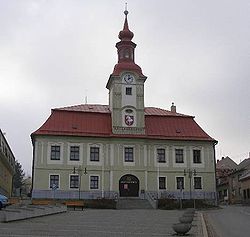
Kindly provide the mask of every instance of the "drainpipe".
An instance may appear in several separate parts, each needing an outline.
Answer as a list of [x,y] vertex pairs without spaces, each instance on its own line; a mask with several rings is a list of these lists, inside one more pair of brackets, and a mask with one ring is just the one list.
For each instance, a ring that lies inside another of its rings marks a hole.
[[33,152],[32,163],[32,182],[30,192],[31,196],[31,200],[33,198],[32,196],[33,192],[34,182],[34,159],[36,158],[35,155],[35,139],[33,135],[31,135],[32,145]]
[[214,174],[215,184],[215,205],[218,206],[217,190],[216,175],[216,158],[215,145],[219,144],[218,143],[218,141],[216,141],[213,143],[213,147],[214,161],[214,169],[215,173],[214,171],[215,176]]

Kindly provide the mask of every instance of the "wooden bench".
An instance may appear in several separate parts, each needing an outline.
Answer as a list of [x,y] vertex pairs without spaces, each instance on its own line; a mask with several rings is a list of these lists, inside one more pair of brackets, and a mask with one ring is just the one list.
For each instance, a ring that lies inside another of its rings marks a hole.
[[20,197],[13,197],[9,198],[9,204],[19,204],[21,199]]
[[32,202],[33,205],[51,205],[55,202],[53,200],[39,199],[33,199]]
[[73,207],[75,211],[76,206],[77,207],[81,207],[83,211],[84,205],[84,201],[80,200],[68,200],[70,201],[66,201],[64,204],[68,207]]

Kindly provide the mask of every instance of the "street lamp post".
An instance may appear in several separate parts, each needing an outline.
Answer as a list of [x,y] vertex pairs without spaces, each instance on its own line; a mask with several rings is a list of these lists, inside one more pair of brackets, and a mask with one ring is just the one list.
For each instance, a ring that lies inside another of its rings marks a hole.
[[182,198],[183,192],[182,194],[183,188],[183,182],[181,181],[179,181],[180,193],[180,209],[182,209]]
[[[77,170],[79,178],[79,183],[78,187],[79,185],[78,189],[79,201],[81,198],[81,183],[82,171],[83,171],[80,165]],[[87,169],[85,166],[84,171],[84,175],[88,174],[87,173]],[[74,167],[73,172],[75,175],[76,171],[76,167]]]
[[[193,169],[193,170],[189,168],[190,169],[185,170],[187,169],[184,169],[184,176],[188,175],[189,181],[190,190],[188,191],[190,191],[190,195],[189,195],[190,197],[190,201],[192,198],[192,177],[195,176],[197,175],[195,174],[197,174],[195,169]],[[195,195],[193,198],[194,206],[195,209]]]

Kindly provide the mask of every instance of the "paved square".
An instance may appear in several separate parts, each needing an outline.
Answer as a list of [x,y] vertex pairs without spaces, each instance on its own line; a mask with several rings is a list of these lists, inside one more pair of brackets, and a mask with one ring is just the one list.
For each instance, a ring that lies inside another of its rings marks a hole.
[[[178,223],[178,219],[183,213],[183,211],[151,210],[108,210],[86,209],[83,211],[78,210],[74,211],[69,211],[65,213],[42,217],[7,223],[0,223],[0,235],[5,237],[10,236],[14,237],[19,236],[68,236],[73,237],[77,236],[98,237],[117,237],[115,236],[130,237],[169,236],[173,236],[174,232],[172,229],[172,223]],[[199,218],[197,214],[193,222],[193,226],[188,236],[201,236],[197,235],[199,227]]]

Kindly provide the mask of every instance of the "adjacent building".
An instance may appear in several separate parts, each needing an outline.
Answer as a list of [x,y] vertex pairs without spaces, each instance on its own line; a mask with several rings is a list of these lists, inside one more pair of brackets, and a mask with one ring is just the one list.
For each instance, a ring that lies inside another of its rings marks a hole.
[[226,202],[230,204],[243,203],[250,203],[250,153],[248,158],[244,159],[241,163],[237,165],[233,160],[228,157],[222,157],[222,159],[217,161],[216,167],[217,179],[217,190],[220,202]]
[[193,116],[178,113],[173,103],[170,110],[152,107],[144,107],[144,89],[147,78],[143,73],[141,68],[135,62],[135,51],[136,45],[132,40],[134,34],[130,31],[127,18],[128,11],[125,11],[125,20],[123,29],[119,33],[119,41],[116,45],[118,56],[118,61],[107,81],[106,87],[109,91],[109,105],[84,104],[52,109],[51,114],[42,126],[31,135],[33,147],[33,181],[32,198],[86,199],[127,197],[150,198],[173,197],[211,199],[215,200],[216,196],[215,169],[215,146],[217,142],[206,133],[195,121]]
[[241,193],[242,203],[245,203],[250,204],[250,169],[249,169],[243,173],[239,179],[239,180],[241,183]]
[[0,128],[0,194],[2,194],[8,197],[10,197],[12,193],[12,182],[13,176],[15,172],[15,158],[7,141],[3,133]]
[[226,202],[231,199],[232,194],[232,190],[230,187],[231,180],[230,179],[230,174],[231,174],[237,170],[237,165],[231,158],[227,156],[228,157],[222,157],[222,159],[221,160],[217,160],[216,169],[217,188],[218,196],[220,202]]

